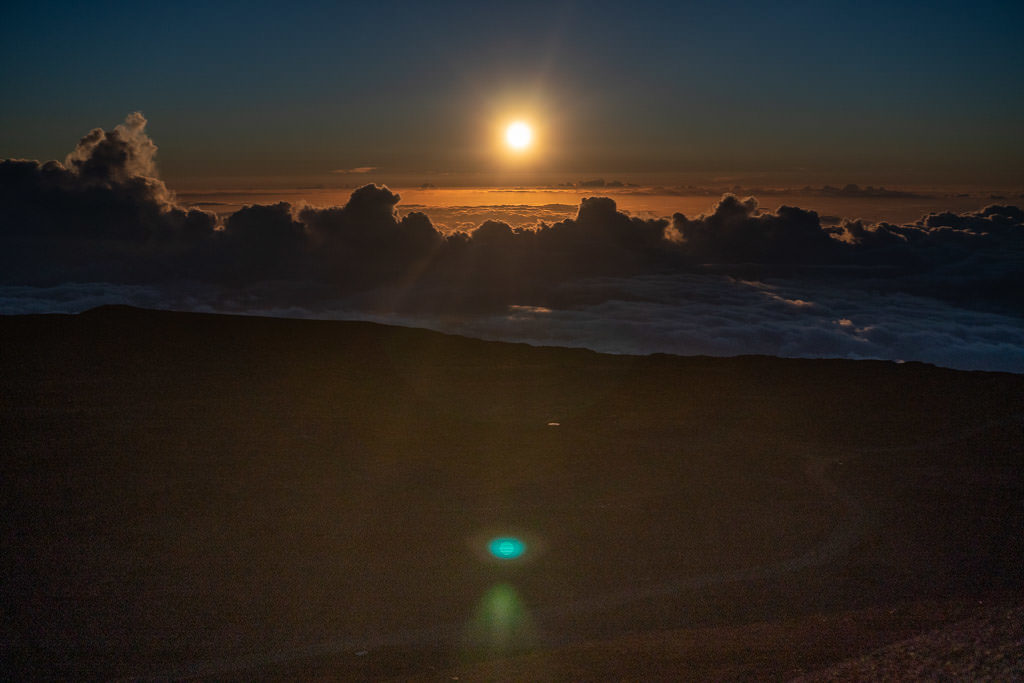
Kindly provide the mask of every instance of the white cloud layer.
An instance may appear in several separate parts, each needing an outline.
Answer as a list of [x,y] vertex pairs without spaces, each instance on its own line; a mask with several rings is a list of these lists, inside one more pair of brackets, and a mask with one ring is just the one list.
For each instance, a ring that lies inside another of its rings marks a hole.
[[928,297],[831,286],[808,280],[746,281],[724,276],[686,274],[581,280],[561,285],[557,294],[566,300],[593,301],[560,308],[515,304],[500,312],[463,313],[455,315],[367,313],[351,300],[322,298],[302,304],[299,296],[278,296],[295,302],[269,305],[268,292],[257,286],[231,289],[199,284],[171,288],[106,284],[66,284],[49,287],[0,287],[0,311],[9,314],[34,313],[74,313],[105,304],[127,304],[153,308],[300,318],[363,320],[425,328],[479,338],[544,345],[582,347],[609,353],[641,354],[660,353],[720,356],[759,354],[787,357],[870,359],[925,362],[950,368],[1024,373],[1024,320],[1002,314],[967,310]]

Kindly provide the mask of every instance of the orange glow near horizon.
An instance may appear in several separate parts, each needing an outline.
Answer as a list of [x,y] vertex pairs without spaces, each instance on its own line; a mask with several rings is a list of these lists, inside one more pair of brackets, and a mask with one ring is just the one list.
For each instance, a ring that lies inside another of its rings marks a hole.
[[[660,188],[639,186],[616,188],[550,187],[422,187],[391,184],[390,188],[402,197],[397,209],[401,214],[412,210],[425,211],[430,215],[432,208],[459,207],[566,206],[566,217],[573,215],[583,197],[604,196],[614,199],[620,209],[641,217],[671,217],[676,211],[692,217],[711,212],[721,196],[703,193],[690,195],[664,191]],[[976,209],[986,198],[975,195],[959,197],[940,195],[935,197],[878,199],[819,197],[795,192],[791,194],[759,196],[761,206],[771,211],[784,204],[817,211],[822,215],[843,216],[855,215],[869,221],[883,220],[905,222],[917,220],[927,213],[943,210],[963,211]],[[188,205],[199,204],[226,216],[247,205],[286,202],[321,207],[344,206],[354,188],[307,188],[187,191],[178,193],[179,199]],[[514,155],[506,151],[506,158]]]

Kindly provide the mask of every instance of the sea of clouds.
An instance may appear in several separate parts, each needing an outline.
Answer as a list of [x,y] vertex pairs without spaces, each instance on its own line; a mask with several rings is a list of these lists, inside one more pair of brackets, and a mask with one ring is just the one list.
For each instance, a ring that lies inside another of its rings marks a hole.
[[740,354],[914,360],[955,368],[1024,372],[1024,210],[997,204],[966,213],[932,213],[910,224],[823,221],[816,212],[785,206],[768,213],[753,199],[724,194],[708,215],[640,219],[620,211],[607,197],[584,198],[571,218],[513,226],[495,219],[435,226],[428,207],[399,216],[399,196],[383,186],[367,185],[354,191],[344,206],[321,208],[285,203],[247,206],[224,218],[179,203],[155,170],[156,147],[145,133],[146,118],[136,113],[111,131],[96,129],[85,136],[63,162],[0,161],[0,314],[71,313],[110,303],[185,310],[336,319],[363,319],[423,327],[484,338],[589,348],[614,353]]

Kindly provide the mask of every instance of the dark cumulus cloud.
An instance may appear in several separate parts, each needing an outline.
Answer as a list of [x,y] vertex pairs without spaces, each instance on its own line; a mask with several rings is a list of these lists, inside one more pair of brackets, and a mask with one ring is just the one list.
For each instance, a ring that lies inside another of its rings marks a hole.
[[843,243],[836,239],[837,230],[823,227],[817,213],[783,205],[774,213],[758,213],[756,199],[752,197],[741,200],[733,195],[724,195],[710,215],[691,220],[679,213],[673,215],[671,236],[682,243],[684,252],[692,260],[732,263],[795,264],[829,264],[842,261],[847,255]]
[[40,283],[73,280],[140,281],[187,271],[187,252],[212,235],[216,223],[213,215],[196,209],[188,210],[175,206],[172,194],[157,175],[154,160],[157,148],[145,133],[146,118],[136,112],[112,130],[95,129],[82,138],[63,163],[10,160],[0,161],[0,238],[4,243],[0,256],[0,267],[7,282]]
[[458,319],[458,330],[485,336],[586,345],[604,350],[880,357],[919,357],[960,367],[1018,368],[1009,358],[1024,356],[1024,213],[1016,206],[995,205],[967,213],[935,213],[904,225],[853,220],[825,221],[815,212],[785,205],[768,212],[753,198],[725,194],[708,213],[696,217],[638,218],[619,210],[612,198],[586,197],[569,217],[518,224],[489,219],[460,230],[438,227],[425,212],[398,213],[400,195],[372,183],[354,191],[343,207],[317,208],[286,203],[247,206],[221,220],[207,211],[181,206],[156,172],[156,146],[145,133],[146,118],[136,112],[112,130],[87,133],[63,162],[5,160],[0,163],[0,301],[4,311],[65,310],[111,300],[194,309],[344,317],[393,316],[427,326]]

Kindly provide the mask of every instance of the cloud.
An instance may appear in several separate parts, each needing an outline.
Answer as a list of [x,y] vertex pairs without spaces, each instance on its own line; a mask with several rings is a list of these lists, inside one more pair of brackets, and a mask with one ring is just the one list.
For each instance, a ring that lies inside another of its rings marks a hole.
[[377,170],[377,167],[373,166],[363,166],[347,169],[340,169],[332,170],[331,173],[338,174],[366,174]]
[[848,184],[840,188],[826,185],[819,189],[809,188],[804,188],[802,192],[813,195],[841,197],[876,198],[902,198],[906,199],[913,198],[928,198],[930,195],[900,190],[890,190],[883,187],[875,187],[871,186],[861,187],[856,184]]
[[470,232],[487,220],[495,220],[503,222],[514,228],[537,228],[542,223],[552,223],[576,216],[578,205],[553,203],[542,205],[513,205],[439,206],[412,205],[405,204],[398,207],[399,211],[418,210],[428,215],[435,228],[446,234],[457,231]]
[[475,207],[452,207],[443,218],[461,221],[459,230],[443,229],[421,210],[399,214],[400,195],[371,183],[355,190],[343,206],[316,208],[286,203],[247,206],[219,221],[213,213],[181,206],[156,173],[156,147],[145,133],[146,118],[133,113],[119,127],[87,133],[63,162],[0,161],[0,284],[4,285],[3,311],[20,311],[106,299],[101,289],[148,306],[156,299],[183,309],[386,317],[435,327],[439,320],[462,320],[456,331],[636,352],[801,354],[920,359],[966,367],[1019,367],[1024,295],[1024,210],[996,204],[971,213],[934,213],[906,225],[843,220],[824,224],[817,213],[792,206],[763,211],[755,198],[724,194],[710,213],[691,218],[677,212],[671,219],[630,217],[608,197],[585,197],[578,206],[508,207],[490,213]]
[[501,308],[441,315],[413,308],[400,313],[367,310],[358,297],[340,297],[326,289],[309,290],[296,283],[260,283],[236,287],[193,284],[183,287],[94,284],[67,284],[45,288],[0,286],[0,308],[8,313],[75,312],[108,302],[184,310],[323,319],[357,319],[428,328],[480,338],[545,345],[586,347],[603,352],[637,354],[662,353],[721,356],[756,354],[790,357],[913,360],[961,369],[1024,372],[1024,321],[1020,317],[965,309],[932,298],[877,290],[848,282],[828,284],[818,280],[790,279],[747,281],[716,274],[684,273],[581,279],[555,286],[550,307],[522,304]]
[[227,218],[224,228],[210,253],[215,254],[217,263],[209,268],[207,276],[218,276],[230,282],[246,282],[260,280],[292,279],[304,276],[309,244],[308,227],[295,219],[290,205],[284,202],[273,205],[258,205],[244,207]]
[[399,282],[415,276],[429,267],[445,243],[445,237],[435,229],[425,214],[412,212],[400,218],[395,208],[401,197],[383,186],[367,185],[354,191],[345,206],[325,209],[305,208],[298,215],[305,225],[316,250],[314,268],[322,277],[339,286],[359,289]]
[[97,128],[81,139],[75,149],[66,157],[65,165],[76,173],[84,182],[115,183],[127,183],[137,178],[156,178],[155,156],[158,148],[145,133],[146,119],[139,111],[127,115],[125,122],[108,131]]
[[759,213],[757,200],[751,196],[742,200],[728,193],[719,202],[711,215],[691,220],[681,213],[674,214],[669,238],[682,244],[690,259],[706,262],[784,264],[831,264],[843,262],[848,246],[836,239],[837,231],[833,228],[824,228],[816,212],[785,206],[780,207],[775,213]]
[[[932,298],[856,287],[844,282],[832,286],[812,279],[747,282],[720,275],[696,274],[670,274],[578,280],[561,285],[553,299],[564,303],[547,307],[511,306],[507,310],[453,318],[411,314],[397,317],[400,323],[486,339],[525,342],[539,345],[580,346],[604,352],[637,354],[664,353],[719,356],[761,354],[789,357],[914,360],[962,369],[1024,372],[1024,321],[1011,316],[963,309]],[[315,317],[332,316],[324,310]]]
[[956,214],[947,212],[927,215],[921,222],[926,228],[938,228],[947,227],[959,230],[967,230],[974,233],[1005,234],[1019,234],[1018,230],[1024,222],[1024,211],[1015,206],[1009,206],[991,205],[976,213]]
[[597,179],[584,180],[568,184],[570,186],[582,189],[601,189],[599,188],[614,189],[623,188],[628,185],[622,181],[618,180],[605,181],[602,177]]
[[[938,195],[931,193],[912,192],[903,190],[893,190],[869,185],[864,187],[852,183],[841,187],[826,185],[819,187],[806,186],[802,187],[746,186],[735,185],[729,186],[714,186],[682,185],[673,187],[653,186],[626,190],[624,193],[638,195],[655,195],[688,197],[697,196],[719,196],[726,192],[741,194],[768,196],[780,195],[813,197],[891,199],[935,199]],[[619,187],[632,187],[628,184]],[[610,184],[603,187],[612,187]]]
[[178,274],[191,245],[212,235],[215,224],[214,215],[197,209],[178,208],[165,184],[156,177],[154,158],[157,148],[144,133],[146,119],[136,112],[111,131],[95,129],[83,138],[62,164],[53,160],[45,163],[22,160],[0,161],[0,276],[8,282],[35,283],[56,281],[61,279],[90,280],[142,281]]

